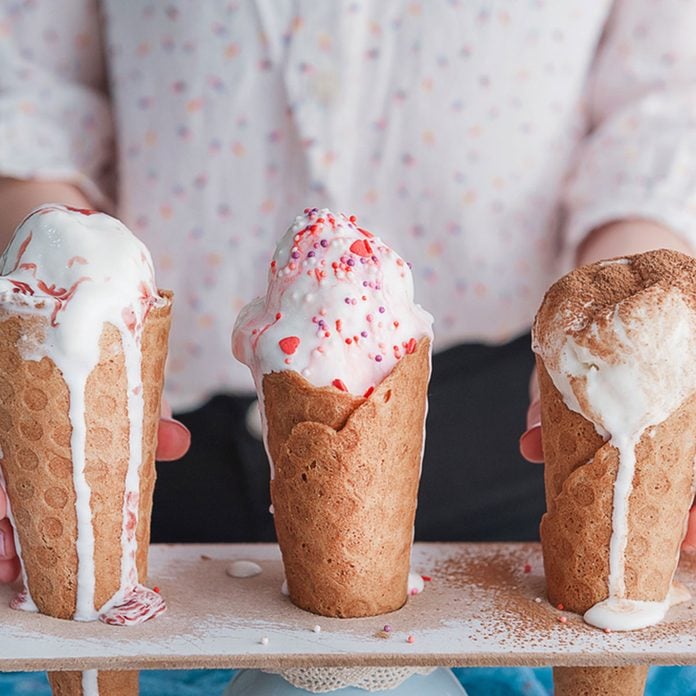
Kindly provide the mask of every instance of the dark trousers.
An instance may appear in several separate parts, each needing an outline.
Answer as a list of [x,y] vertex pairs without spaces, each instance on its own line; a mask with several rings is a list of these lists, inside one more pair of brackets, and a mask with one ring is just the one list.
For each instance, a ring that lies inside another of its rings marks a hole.
[[[537,540],[539,520],[544,510],[543,467],[524,462],[518,452],[518,439],[523,430],[528,399],[528,381],[534,364],[528,335],[502,346],[462,345],[435,355],[430,389],[426,444],[416,521],[416,539],[434,541],[463,540]],[[217,395],[197,411],[177,415],[192,431],[192,447],[181,461],[159,463],[151,537],[156,542],[241,542],[274,540],[273,520],[269,512],[269,468],[262,443],[247,432],[245,416],[252,399]]]

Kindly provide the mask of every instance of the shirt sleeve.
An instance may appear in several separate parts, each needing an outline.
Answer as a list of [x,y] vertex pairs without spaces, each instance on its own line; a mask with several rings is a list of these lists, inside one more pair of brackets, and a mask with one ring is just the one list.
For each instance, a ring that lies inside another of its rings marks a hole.
[[36,0],[22,3],[0,0],[0,176],[22,179],[60,180],[76,183],[95,206],[109,208],[113,159],[113,126],[107,93],[103,51],[100,34],[101,19],[96,0]]
[[643,218],[660,222],[682,236],[696,249],[696,40],[696,2],[689,0],[618,0],[610,17],[589,78],[587,105],[590,130],[580,149],[564,195],[565,219],[562,256],[563,270],[572,267],[577,247],[589,232],[601,225],[618,219]]

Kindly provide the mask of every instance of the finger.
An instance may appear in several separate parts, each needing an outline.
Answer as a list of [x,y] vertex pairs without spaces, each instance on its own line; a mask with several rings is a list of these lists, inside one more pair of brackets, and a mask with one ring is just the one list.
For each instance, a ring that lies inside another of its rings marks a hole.
[[18,578],[20,571],[20,563],[18,558],[16,557],[9,560],[0,560],[0,584],[10,583]]
[[537,370],[535,366],[530,377],[529,386],[529,391],[530,401],[538,401],[540,393]]
[[162,397],[161,402],[160,414],[162,419],[172,419],[172,409],[168,401],[165,397]]
[[696,506],[689,511],[687,532],[682,544],[682,550],[688,553],[692,553],[696,554]]
[[541,426],[536,426],[526,431],[521,437],[519,443],[520,452],[527,461],[534,463],[543,463],[544,460],[541,436]]
[[530,404],[527,411],[527,428],[528,430],[532,428],[537,427],[541,425],[541,414],[540,403],[539,399],[534,399]]
[[7,513],[6,499],[4,491],[0,486],[0,519],[4,519],[6,517]]
[[180,458],[189,450],[191,438],[190,432],[186,426],[176,420],[164,418],[160,420],[158,432],[158,441],[156,455],[157,461],[172,461]]
[[0,560],[9,560],[16,557],[16,553],[14,541],[14,536],[11,524],[7,518],[0,520]]

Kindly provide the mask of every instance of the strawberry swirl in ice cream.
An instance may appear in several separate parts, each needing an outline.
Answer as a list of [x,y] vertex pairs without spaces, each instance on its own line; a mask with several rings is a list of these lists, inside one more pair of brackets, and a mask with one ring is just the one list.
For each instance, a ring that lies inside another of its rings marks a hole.
[[[23,336],[22,359],[37,362],[48,356],[61,372],[69,393],[70,442],[77,523],[77,598],[74,620],[92,620],[99,618],[108,623],[139,623],[163,611],[165,606],[159,595],[138,584],[136,564],[136,528],[139,499],[139,472],[142,461],[143,407],[140,343],[144,324],[149,311],[169,302],[157,292],[151,258],[147,249],[122,223],[106,214],[49,204],[35,210],[21,223],[0,260],[0,304],[21,315],[42,316],[47,320],[45,334],[39,338]],[[120,588],[103,607],[95,607],[95,545],[91,491],[85,472],[86,462],[85,390],[88,376],[100,360],[100,337],[106,324],[113,325],[121,335],[127,381],[128,442],[129,456],[124,495]],[[18,608],[37,609],[29,593],[25,574],[25,590],[13,604]],[[19,536],[15,534],[20,555]]]
[[315,387],[331,386],[356,395],[368,396],[403,356],[414,351],[418,340],[424,337],[432,338],[432,316],[413,301],[413,281],[409,265],[379,238],[356,224],[356,219],[324,209],[310,208],[298,217],[279,243],[270,265],[267,296],[258,298],[241,311],[233,333],[233,352],[236,357],[251,368],[260,394],[263,374],[288,370],[297,371]]

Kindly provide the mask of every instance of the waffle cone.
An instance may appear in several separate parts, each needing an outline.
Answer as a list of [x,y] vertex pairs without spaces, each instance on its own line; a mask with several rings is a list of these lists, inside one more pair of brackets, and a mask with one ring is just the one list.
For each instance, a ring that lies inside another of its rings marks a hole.
[[[582,613],[608,597],[609,545],[612,528],[613,490],[618,464],[618,452],[595,432],[593,425],[579,414],[568,409],[541,361],[537,356],[541,401],[547,511],[541,521],[541,536],[548,595],[551,604],[563,604],[567,610]],[[682,404],[663,422],[645,431],[636,448],[636,465],[628,513],[628,537],[625,558],[625,586],[628,600],[663,601],[669,592],[678,561],[680,544],[685,531],[685,522],[691,502],[696,448],[693,431],[696,426],[696,394]]]
[[[105,671],[99,670],[97,675],[98,693],[107,696],[137,696],[139,692],[138,671]],[[49,672],[48,676],[53,696],[90,696],[84,692],[82,684],[82,671],[67,671],[65,672]]]
[[[39,342],[45,336],[47,318],[13,313],[0,306],[0,446],[5,456],[0,461],[19,542],[29,591],[40,612],[65,620],[73,617],[76,610],[78,557],[75,547],[77,531],[70,439],[69,392],[60,369],[47,357],[39,361],[23,360],[20,348],[26,337]],[[87,436],[85,477],[91,489],[92,519],[96,586],[94,600],[96,611],[113,596],[121,584],[121,541],[125,479],[129,459],[126,373],[120,335],[116,328],[106,323],[100,339],[100,361],[86,380],[85,415]],[[152,496],[155,478],[154,458],[171,307],[171,300],[165,307],[152,309],[147,317],[142,338],[142,378],[144,394],[143,459],[139,474],[140,486],[136,560],[140,580],[146,579]]]
[[620,667],[557,667],[553,669],[554,691],[555,696],[639,696],[643,694],[648,670],[647,666],[622,666]]
[[295,372],[270,373],[262,377],[268,448],[274,467],[271,489],[275,525],[292,602],[303,609],[326,616],[355,617],[376,615],[396,610],[405,604],[423,445],[427,389],[430,371],[430,341],[422,338],[413,354],[405,356],[367,399],[329,388],[316,388]]

